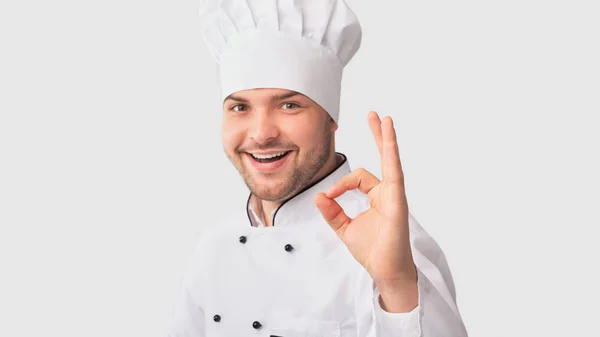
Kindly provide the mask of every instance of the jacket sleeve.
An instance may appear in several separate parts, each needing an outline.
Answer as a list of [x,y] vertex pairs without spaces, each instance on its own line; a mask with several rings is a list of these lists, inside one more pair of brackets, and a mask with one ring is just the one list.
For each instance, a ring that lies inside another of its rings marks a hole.
[[205,316],[204,311],[197,298],[194,294],[194,288],[191,287],[192,284],[198,284],[199,280],[197,276],[200,272],[197,267],[200,263],[199,258],[201,254],[200,250],[206,238],[206,234],[197,241],[192,258],[183,277],[178,295],[173,309],[168,320],[167,337],[206,337],[205,328]]
[[467,332],[457,306],[455,288],[451,273],[445,257],[441,249],[431,236],[424,230],[413,216],[409,214],[410,238],[414,261],[417,267],[418,285],[418,306],[408,313],[390,313],[382,309],[379,296],[379,291],[366,271],[358,279],[358,289],[355,301],[355,311],[357,318],[358,337],[467,337]]
[[167,333],[167,337],[205,337],[204,326],[204,313],[201,307],[196,304],[189,292],[188,287],[184,284],[181,289],[174,309],[172,312]]

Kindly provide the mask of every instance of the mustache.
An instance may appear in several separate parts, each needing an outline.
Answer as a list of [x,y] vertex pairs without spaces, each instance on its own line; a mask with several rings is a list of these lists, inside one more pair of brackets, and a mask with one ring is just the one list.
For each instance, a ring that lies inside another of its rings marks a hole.
[[262,144],[256,143],[237,147],[235,151],[240,154],[242,153],[256,151],[265,151],[275,149],[298,150],[297,144],[289,143],[285,143],[278,140],[270,140]]

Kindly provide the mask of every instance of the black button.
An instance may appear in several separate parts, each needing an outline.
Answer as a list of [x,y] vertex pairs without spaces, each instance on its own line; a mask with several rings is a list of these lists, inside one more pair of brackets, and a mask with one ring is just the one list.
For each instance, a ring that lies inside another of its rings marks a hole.
[[288,252],[290,252],[295,248],[290,244],[286,244],[285,246],[285,250]]
[[213,318],[213,319],[215,322],[219,322],[221,319],[220,315],[215,315]]
[[248,239],[244,236],[240,236],[239,238],[239,242],[242,242],[240,243],[245,244],[247,240]]
[[260,322],[256,321],[254,321],[252,326],[253,326],[254,329],[259,329],[263,326],[262,325]]

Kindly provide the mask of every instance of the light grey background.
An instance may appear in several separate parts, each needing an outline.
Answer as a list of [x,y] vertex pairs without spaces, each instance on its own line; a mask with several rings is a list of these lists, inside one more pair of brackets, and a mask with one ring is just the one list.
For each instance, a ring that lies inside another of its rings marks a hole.
[[[220,107],[215,66],[201,40],[197,1],[152,0],[56,1],[1,1],[0,5],[0,336],[162,336],[197,236],[228,210],[227,199],[231,194],[246,196],[246,188],[222,152],[220,141]],[[370,109],[395,118],[411,212],[444,249],[456,282],[459,307],[471,336],[600,336],[597,324],[600,276],[598,272],[599,178],[598,122],[600,87],[598,1],[358,1],[351,1],[364,27],[363,46],[345,72],[338,149],[349,156],[351,167],[364,167],[379,175],[379,158],[365,118]]]

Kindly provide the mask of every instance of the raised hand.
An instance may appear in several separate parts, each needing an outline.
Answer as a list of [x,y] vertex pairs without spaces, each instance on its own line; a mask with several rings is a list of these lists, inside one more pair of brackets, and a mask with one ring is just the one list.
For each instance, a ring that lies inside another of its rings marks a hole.
[[[369,273],[383,294],[410,294],[415,303],[417,274],[412,255],[409,235],[408,206],[405,191],[404,178],[393,121],[389,116],[382,119],[374,112],[369,112],[368,122],[381,156],[382,180],[380,181],[376,176],[364,169],[358,169],[340,179],[325,193],[318,194],[315,198],[315,202],[323,217],[346,245],[353,256]],[[369,197],[370,208],[352,219],[348,217],[339,204],[333,199],[352,189],[358,189]]]

